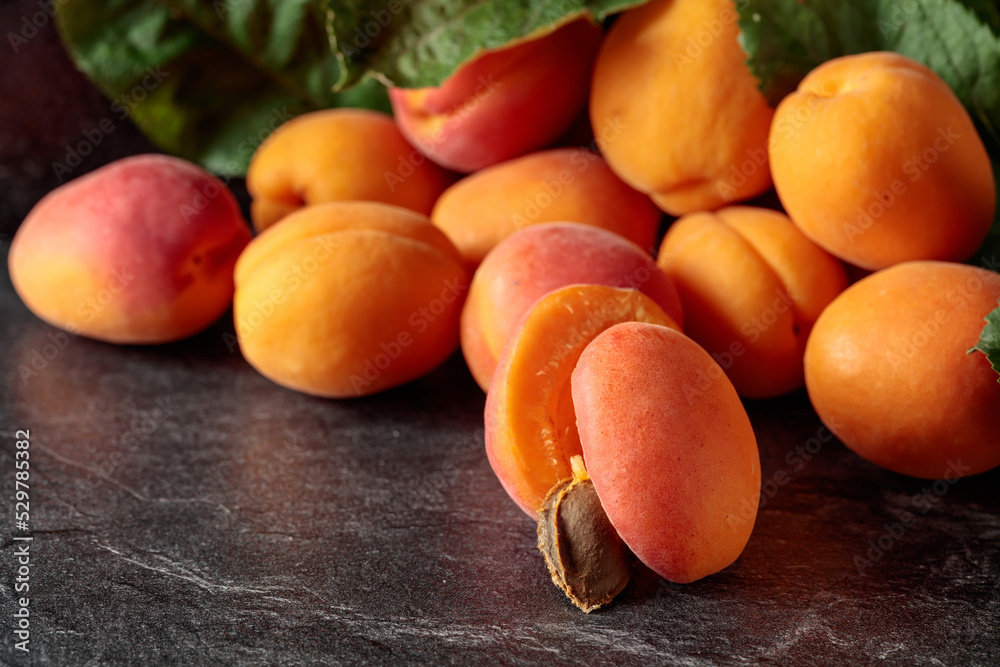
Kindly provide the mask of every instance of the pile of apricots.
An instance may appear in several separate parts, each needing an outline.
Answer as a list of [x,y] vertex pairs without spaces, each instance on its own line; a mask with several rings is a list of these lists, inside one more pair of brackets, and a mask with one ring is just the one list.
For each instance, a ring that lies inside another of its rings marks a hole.
[[[389,90],[394,116],[361,109],[324,110],[297,117],[275,131],[255,152],[247,174],[254,238],[227,186],[211,174],[174,157],[144,155],[121,160],[63,186],[42,200],[23,223],[9,250],[10,275],[25,305],[52,325],[99,340],[129,344],[170,342],[204,330],[232,306],[236,338],[247,361],[268,379],[299,392],[339,399],[368,395],[420,378],[461,348],[473,377],[486,393],[486,454],[506,492],[533,519],[555,488],[575,475],[570,461],[580,455],[608,520],[635,557],[672,582],[692,582],[736,561],[752,532],[760,491],[760,458],[743,399],[767,399],[805,388],[818,416],[849,449],[888,470],[923,478],[941,478],[958,462],[971,475],[1000,465],[1000,384],[984,353],[969,353],[1000,296],[1000,273],[967,265],[990,231],[996,208],[996,183],[982,138],[953,92],[930,68],[892,52],[839,57],[816,68],[775,109],[768,106],[745,62],[733,0],[654,0],[619,16],[606,31],[584,17],[507,48],[479,54],[437,88]],[[712,40],[692,55],[684,47],[709,24]]]

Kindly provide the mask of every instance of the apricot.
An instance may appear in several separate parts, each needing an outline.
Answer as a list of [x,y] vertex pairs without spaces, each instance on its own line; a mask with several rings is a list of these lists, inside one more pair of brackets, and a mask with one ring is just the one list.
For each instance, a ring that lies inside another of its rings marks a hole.
[[403,208],[372,202],[333,202],[302,209],[254,239],[240,257],[235,270],[236,291],[234,313],[238,343],[247,361],[266,377],[288,388],[314,395],[339,398],[367,395],[405,383],[424,375],[445,360],[457,348],[459,314],[469,279],[452,244],[426,217]]
[[632,241],[645,249],[651,249],[655,243],[661,215],[649,198],[634,190],[615,176],[601,157],[586,149],[558,149],[532,154],[482,171],[458,182],[442,194],[431,215],[433,222],[444,231],[459,249],[469,269],[474,271],[491,249],[516,231],[535,224],[550,222],[574,222],[607,229]]
[[472,172],[550,145],[566,131],[585,104],[593,62],[601,37],[601,30],[588,19],[580,19],[565,25],[543,36],[485,52],[463,65],[439,87],[412,89],[390,88],[389,95],[396,120],[405,137],[438,164],[460,172]]
[[1000,464],[1000,384],[985,354],[968,351],[978,342],[985,316],[995,308],[1000,294],[1000,274],[966,265],[931,261],[906,262],[878,272],[851,286],[828,307],[815,324],[805,352],[805,378],[809,396],[820,418],[846,446],[865,459],[895,472],[927,479],[952,478],[983,472]]
[[830,60],[811,72],[777,109],[770,136],[771,166],[777,192],[788,215],[814,242],[844,260],[872,271],[910,260],[964,260],[973,254],[988,234],[996,205],[996,193],[989,156],[968,114],[948,86],[932,70],[915,61],[895,53],[869,53]]
[[611,28],[596,59],[590,99],[591,122],[601,150],[613,170],[629,185],[650,195],[657,205],[672,216],[712,209],[761,194],[771,187],[766,141],[773,113],[769,108],[745,62],[746,57],[739,44],[738,16],[732,0],[654,0],[623,14]]
[[246,184],[252,198],[251,215],[255,229],[261,231],[300,208],[326,202],[359,200],[380,202],[410,209],[424,215],[429,214],[437,198],[452,181],[452,177],[407,143],[390,116],[375,111],[343,108],[313,112],[297,117],[281,126],[264,141],[255,153],[248,168]]
[[703,346],[724,369],[740,395],[753,398],[772,397],[798,389],[803,385],[803,355],[810,330],[825,307],[848,285],[844,266],[804,236],[784,214],[766,209],[738,206],[684,216],[672,224],[663,241],[657,262],[678,289],[685,313],[685,333]]
[[469,368],[477,382],[484,390],[488,389],[503,348],[521,317],[546,293],[567,285],[584,283],[636,288],[651,298],[679,325],[683,320],[681,302],[673,283],[656,265],[651,256],[625,239],[605,230],[572,223],[552,223],[526,228],[501,243],[486,259],[474,275],[461,317],[461,338],[462,350]]
[[493,470],[512,499],[531,517],[535,517],[549,491],[558,483],[571,475],[571,456],[581,454],[569,378],[582,352],[596,336],[612,325],[629,321],[640,321],[677,328],[677,324],[649,297],[635,290],[598,285],[571,285],[544,295],[524,317],[503,353],[495,380],[488,393],[485,414],[486,451]]
[[747,543],[755,521],[760,491],[760,461],[754,432],[736,391],[708,353],[685,335],[669,328],[633,321],[610,327],[585,348],[572,374],[571,391],[583,457],[602,506],[615,529],[634,554],[651,569],[672,582],[687,583],[719,571],[735,561]]
[[233,265],[252,235],[231,192],[215,176],[184,160],[161,155],[140,155],[119,160],[53,190],[32,209],[15,235],[8,258],[9,272],[17,293],[32,312],[54,326],[95,339],[117,343],[160,343],[186,338],[208,327],[228,309],[233,295]]

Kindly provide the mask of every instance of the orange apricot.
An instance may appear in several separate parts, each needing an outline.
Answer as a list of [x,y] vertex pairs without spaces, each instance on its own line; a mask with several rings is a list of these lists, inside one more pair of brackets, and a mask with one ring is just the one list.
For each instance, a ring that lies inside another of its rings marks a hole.
[[461,317],[461,342],[463,354],[474,377],[484,391],[488,389],[502,351],[521,317],[545,294],[563,286],[581,283],[636,288],[651,298],[676,322],[682,323],[683,317],[680,299],[671,281],[657,266],[653,259],[638,246],[617,235],[599,228],[569,223],[552,223],[529,227],[511,236],[494,249],[475,273]]
[[431,218],[457,246],[470,270],[475,270],[490,250],[511,234],[530,225],[549,222],[573,222],[603,228],[621,235],[646,249],[651,249],[656,240],[661,214],[646,196],[634,190],[615,176],[601,157],[586,149],[556,149],[533,154],[486,169],[460,181],[444,192],[434,207]]
[[455,249],[426,217],[403,208],[372,202],[335,202],[304,208],[254,239],[237,262],[234,313],[238,342],[245,357],[261,374],[286,387],[315,395],[339,398],[367,395],[417,379],[444,361],[457,348],[459,314],[469,281]]
[[250,239],[250,231],[230,190],[214,176],[185,160],[161,155],[140,155],[116,161],[52,191],[33,208],[15,235],[7,261],[14,288],[31,311],[50,324],[91,338],[116,343],[160,343],[186,338],[208,327],[230,307],[234,288],[232,274],[237,256]]
[[302,207],[326,202],[359,200],[380,202],[410,209],[425,215],[429,214],[439,194],[450,184],[452,177],[409,144],[389,116],[375,111],[343,108],[313,112],[300,116],[284,124],[268,137],[254,154],[247,172],[247,188],[252,197],[251,215],[255,229],[261,231]]
[[813,241],[847,262],[873,270],[912,260],[964,260],[973,254],[988,234],[996,205],[996,193],[989,156],[968,114],[945,82],[926,66],[896,53],[867,53],[830,60],[811,72],[778,107],[770,134],[771,166],[777,192],[788,215]]
[[439,87],[414,89],[391,88],[389,94],[397,123],[406,138],[437,163],[460,172],[473,172],[549,145],[565,131],[585,104],[593,61],[602,31],[588,19],[578,19],[547,34],[483,53],[463,65]]
[[571,285],[546,294],[524,317],[505,349],[487,398],[485,417],[486,450],[491,466],[511,498],[530,516],[535,517],[544,499],[553,486],[571,475],[570,457],[581,453],[569,380],[579,357],[596,336],[612,325],[629,321],[639,321],[677,328],[677,324],[650,298],[635,290],[614,288],[602,285]]
[[685,313],[685,332],[707,350],[725,370],[740,395],[755,398],[771,397],[793,391],[803,385],[803,354],[811,328],[825,307],[848,285],[844,266],[808,239],[784,214],[766,209],[738,206],[711,212],[691,214],[673,222],[663,241],[657,262],[678,289]]
[[769,108],[745,62],[746,57],[738,42],[738,17],[733,0],[653,0],[623,14],[611,28],[601,48],[595,66],[590,99],[591,122],[600,148],[612,169],[627,183],[648,195],[665,211],[676,216],[717,207],[756,196],[771,187],[766,141],[773,113]]
[[707,351],[674,329],[633,321],[608,328],[585,348],[572,374],[571,392],[583,457],[602,506],[620,537],[643,563],[671,582],[687,583],[719,571],[734,562],[747,544],[755,521],[760,491],[760,461],[753,429],[736,392]]
[[844,444],[865,459],[895,472],[927,479],[951,478],[982,472],[1000,465],[1000,384],[984,353],[968,351],[978,342],[985,316],[996,307],[1000,294],[1000,274],[970,266],[943,262],[922,261],[902,263],[874,274],[849,287],[819,316],[805,351],[805,379],[810,398],[820,418]]

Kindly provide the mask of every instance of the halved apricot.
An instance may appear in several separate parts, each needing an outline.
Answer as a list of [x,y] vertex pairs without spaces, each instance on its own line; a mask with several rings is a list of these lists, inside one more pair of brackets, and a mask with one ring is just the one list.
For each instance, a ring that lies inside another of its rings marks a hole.
[[547,294],[526,314],[505,348],[488,394],[485,415],[486,448],[491,465],[507,492],[528,515],[535,517],[546,495],[555,484],[571,475],[570,457],[582,453],[570,385],[572,372],[587,345],[602,332],[616,324],[635,321],[662,325],[679,331],[680,327],[650,298],[637,290],[616,288],[600,285],[571,285]]

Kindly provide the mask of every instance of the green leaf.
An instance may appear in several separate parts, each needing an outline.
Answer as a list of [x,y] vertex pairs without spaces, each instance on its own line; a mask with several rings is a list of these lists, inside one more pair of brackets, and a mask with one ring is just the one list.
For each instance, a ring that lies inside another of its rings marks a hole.
[[195,0],[76,0],[61,5],[56,15],[60,36],[77,65],[112,101],[109,116],[113,121],[129,117],[162,149],[200,163],[212,171],[229,175],[243,175],[255,148],[278,125],[299,114],[318,109],[341,106],[359,106],[389,111],[385,89],[375,81],[367,81],[350,91],[334,94],[333,85],[340,77],[340,69],[325,30],[325,16],[317,0],[217,0],[213,3]]
[[908,0],[902,3],[895,0],[804,0],[745,0],[738,4],[743,46],[748,56],[748,63],[768,101],[774,105],[815,67],[832,58],[857,53],[885,50],[898,52],[926,64],[946,81],[982,129],[1000,147],[1000,36],[994,31],[1000,27],[995,4],[977,0]]
[[1000,4],[995,0],[959,0],[969,9],[976,14],[980,21],[987,25],[996,33],[1000,34]]
[[773,108],[788,94],[794,91],[803,77],[817,65],[836,56],[824,26],[818,15],[805,9],[796,2],[789,3],[782,0],[759,0],[744,6],[740,14],[740,23],[742,30],[740,38],[742,48],[749,56],[748,64],[760,83],[760,88]]
[[[992,366],[995,371],[1000,375],[1000,305],[986,316],[986,324],[981,334],[979,342],[969,352],[978,351],[986,355]],[[1000,376],[997,381],[1000,382]]]
[[497,48],[523,38],[540,36],[575,18],[590,15],[599,21],[612,14],[642,4],[644,0],[384,0],[374,3],[363,0],[328,0],[328,29],[343,70],[338,88],[350,86],[368,76],[374,76],[388,85],[407,87],[438,86],[462,64],[483,50]]

